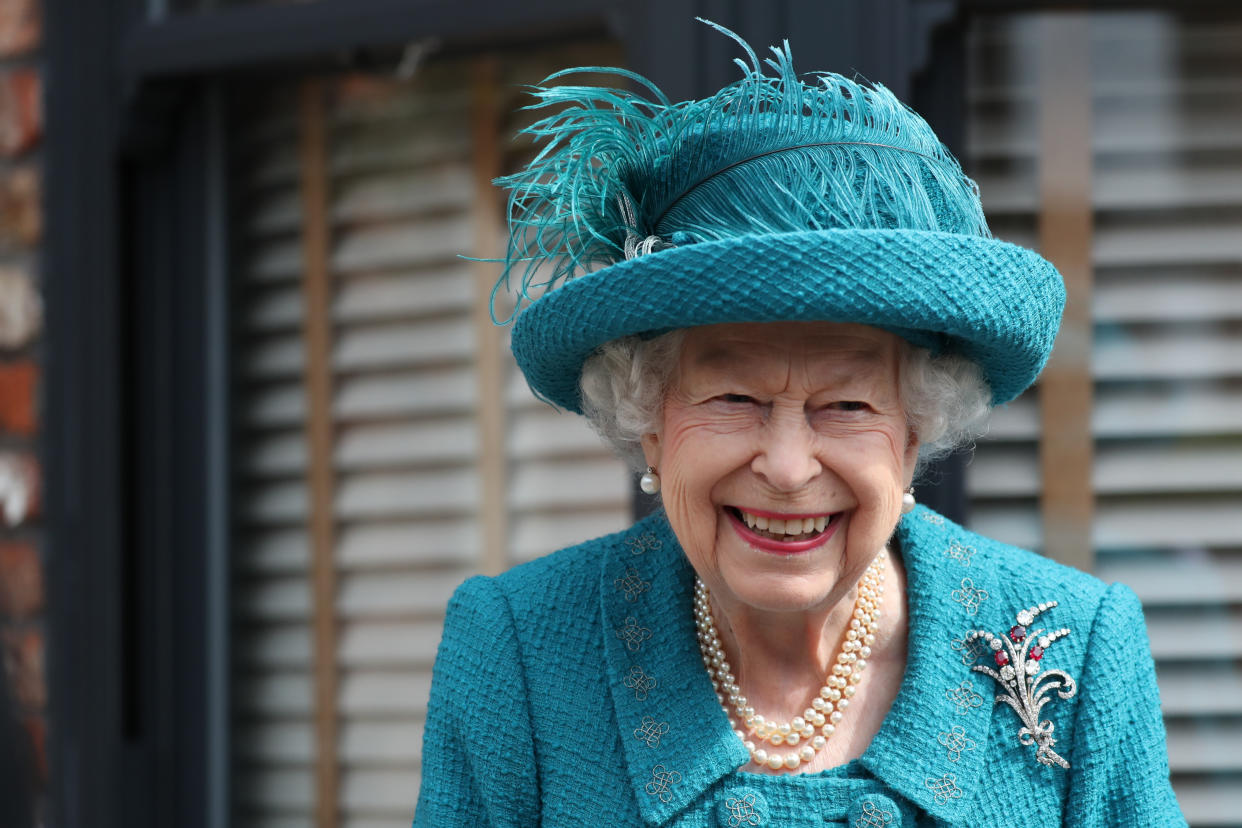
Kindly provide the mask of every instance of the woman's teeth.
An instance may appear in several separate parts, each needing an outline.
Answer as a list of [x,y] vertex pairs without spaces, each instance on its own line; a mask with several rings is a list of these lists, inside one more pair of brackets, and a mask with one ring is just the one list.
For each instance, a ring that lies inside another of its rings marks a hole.
[[739,513],[748,527],[777,539],[788,539],[822,532],[831,521],[831,516],[821,516],[813,518],[801,518],[781,519],[752,514],[744,510],[738,509]]

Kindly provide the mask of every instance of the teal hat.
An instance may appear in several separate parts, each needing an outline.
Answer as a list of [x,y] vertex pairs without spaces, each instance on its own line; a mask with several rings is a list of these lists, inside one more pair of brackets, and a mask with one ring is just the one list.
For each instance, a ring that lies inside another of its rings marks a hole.
[[[674,329],[728,322],[827,321],[861,323],[887,330],[935,353],[958,353],[980,365],[997,405],[1013,399],[1033,382],[1051,352],[1065,300],[1062,278],[1050,263],[1030,250],[991,238],[975,186],[924,120],[879,84],[867,86],[833,73],[795,74],[788,42],[763,63],[741,39],[724,29],[746,51],[742,78],[707,99],[670,103],[654,84],[622,69],[596,67],[559,72],[534,89],[535,108],[555,111],[525,130],[546,143],[528,167],[497,182],[509,188],[510,249],[498,292],[520,279],[511,350],[536,396],[581,414],[579,380],[584,361],[602,344],[624,336],[652,337]],[[644,91],[550,84],[577,72],[605,72],[627,79]]]

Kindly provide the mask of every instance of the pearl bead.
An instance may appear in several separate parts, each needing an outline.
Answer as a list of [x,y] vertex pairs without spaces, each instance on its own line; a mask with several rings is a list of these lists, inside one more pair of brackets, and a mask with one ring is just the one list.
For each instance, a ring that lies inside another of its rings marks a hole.
[[647,471],[640,477],[639,485],[642,492],[649,495],[656,495],[660,490],[660,477],[649,467]]
[[806,723],[804,718],[800,716],[795,716],[792,720],[790,724],[793,730],[800,731],[804,727]]
[[840,722],[844,715],[839,711],[835,711],[830,715],[829,719],[834,725]]
[[791,753],[786,755],[784,762],[784,767],[791,770],[797,768],[801,761],[799,755],[795,753]]
[[822,736],[816,735],[811,740],[810,746],[813,750],[817,751],[823,747],[826,743],[826,739]]
[[744,740],[743,744],[747,751],[753,753],[755,752],[755,743],[751,740]]
[[786,736],[778,731],[779,732],[772,733],[768,738],[768,740],[772,745],[777,746],[784,744]]
[[822,726],[821,731],[824,737],[831,737],[835,732],[835,726],[830,723]]
[[784,759],[778,754],[774,753],[769,756],[767,762],[768,767],[774,770],[778,770],[782,768],[784,764]]
[[795,746],[799,743],[801,736],[797,733],[791,733],[783,737],[786,744],[790,746]]
[[802,747],[799,753],[800,758],[805,762],[809,762],[813,760],[816,752],[816,749],[810,745]]
[[766,763],[768,756],[767,752],[762,747],[752,753],[754,762],[761,765]]

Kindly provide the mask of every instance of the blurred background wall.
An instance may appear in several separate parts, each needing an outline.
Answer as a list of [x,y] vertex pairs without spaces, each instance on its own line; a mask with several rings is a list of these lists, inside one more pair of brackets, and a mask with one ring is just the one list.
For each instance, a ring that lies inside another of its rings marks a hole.
[[503,254],[503,196],[488,183],[529,157],[521,86],[567,65],[624,65],[651,76],[675,98],[710,93],[734,77],[731,44],[692,20],[697,13],[736,29],[758,47],[788,36],[801,68],[856,72],[889,86],[923,113],[978,180],[995,235],[1042,250],[1065,273],[1071,299],[1057,353],[1039,385],[997,414],[978,450],[940,466],[918,494],[982,532],[1132,585],[1145,603],[1161,686],[1175,787],[1193,826],[1242,825],[1242,470],[1242,11],[1232,3],[853,2],[464,2],[343,0],[273,3],[194,0],[46,0],[46,48],[42,48],[36,0],[0,2],[0,349],[0,626],[18,721],[37,747],[42,822],[49,825],[394,826],[409,823],[417,795],[423,717],[444,605],[455,584],[625,525],[643,504],[628,473],[580,422],[532,399],[484,305],[499,268],[461,258]]

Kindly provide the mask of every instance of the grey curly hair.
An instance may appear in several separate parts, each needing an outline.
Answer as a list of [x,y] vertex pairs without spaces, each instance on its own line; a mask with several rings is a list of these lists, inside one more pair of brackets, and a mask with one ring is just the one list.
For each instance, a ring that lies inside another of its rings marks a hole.
[[[632,336],[609,341],[585,362],[580,379],[584,412],[593,427],[635,471],[645,467],[640,438],[658,430],[663,402],[681,350],[685,331],[677,330],[649,340]],[[961,446],[970,444],[985,432],[993,394],[977,364],[957,354],[934,355],[903,340],[899,373],[900,391],[910,429],[920,440],[918,469]]]

